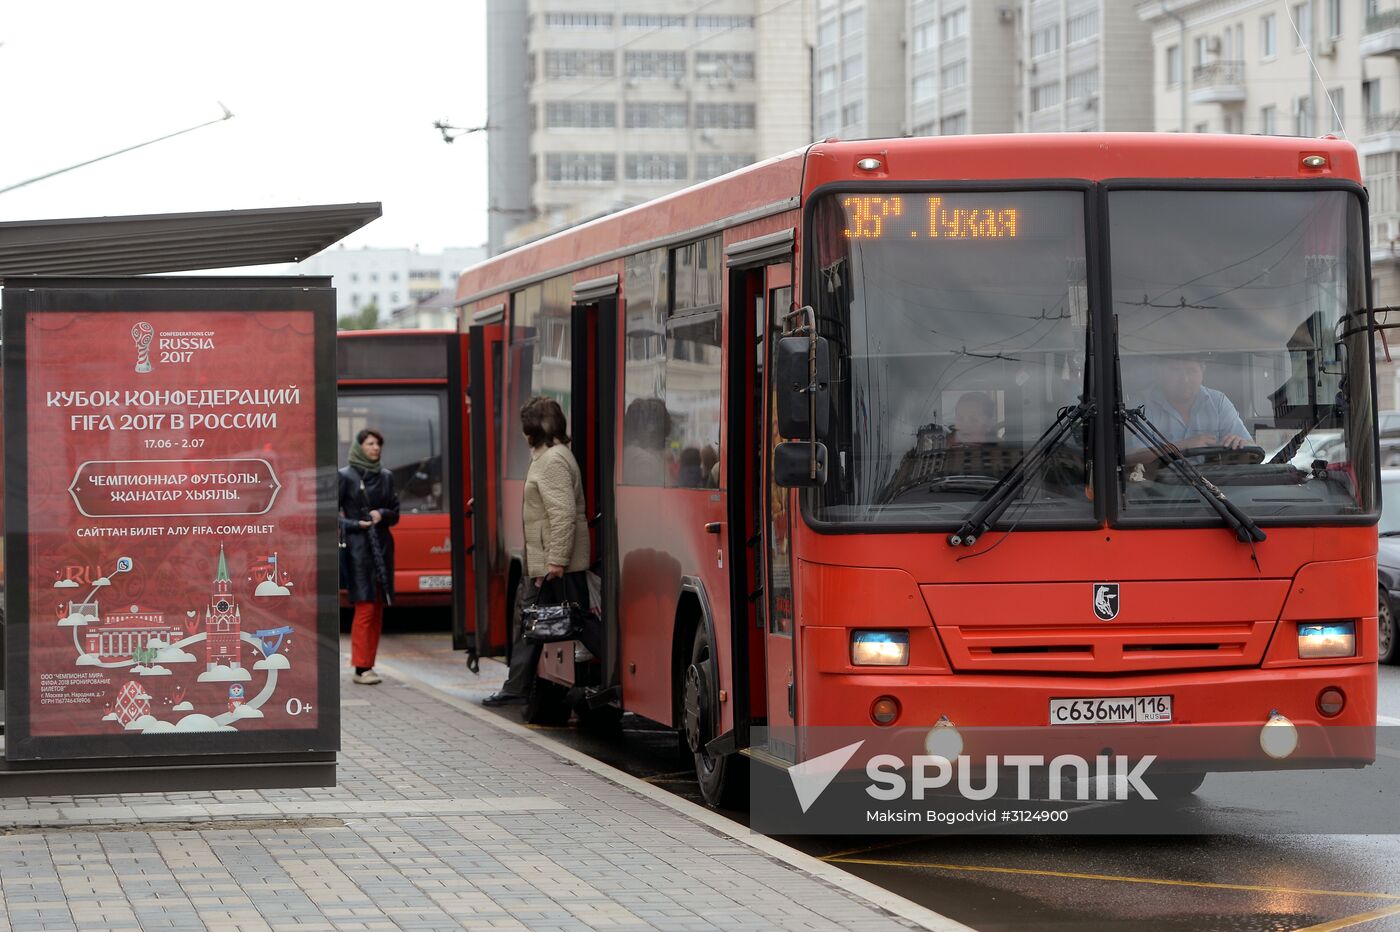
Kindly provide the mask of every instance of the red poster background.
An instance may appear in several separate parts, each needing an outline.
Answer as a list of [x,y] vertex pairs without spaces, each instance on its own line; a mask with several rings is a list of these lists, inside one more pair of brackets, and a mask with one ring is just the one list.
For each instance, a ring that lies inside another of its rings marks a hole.
[[[30,650],[29,704],[31,736],[133,735],[312,729],[317,726],[316,431],[313,314],[309,311],[164,311],[147,314],[46,312],[27,318]],[[83,500],[154,490],[169,493],[151,505],[113,507],[108,513],[172,514],[164,517],[84,517],[69,489],[79,478]],[[202,402],[218,397],[220,405],[127,402],[128,392],[184,392]],[[164,484],[96,486],[88,476],[160,475]],[[94,407],[74,393],[109,393]],[[142,322],[154,332],[141,353]],[[190,461],[177,471],[152,461]],[[218,580],[221,550],[228,581]],[[267,393],[285,394],[269,405]]]

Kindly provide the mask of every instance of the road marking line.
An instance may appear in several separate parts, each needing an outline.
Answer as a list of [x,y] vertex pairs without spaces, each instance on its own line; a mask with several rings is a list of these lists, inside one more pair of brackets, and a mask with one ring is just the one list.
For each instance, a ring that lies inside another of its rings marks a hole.
[[1377,714],[1377,723],[1383,725],[1400,725],[1400,718]]
[[1400,894],[1293,888],[1149,878],[978,865],[959,865],[942,863],[848,858],[832,859],[829,863],[846,863],[876,866],[899,867],[954,871],[997,873],[1144,884],[1301,895],[1333,896],[1393,900],[1400,900]]
[[1400,914],[1400,906],[1395,906],[1341,918],[1295,930],[1295,932],[1333,932],[1385,917]]

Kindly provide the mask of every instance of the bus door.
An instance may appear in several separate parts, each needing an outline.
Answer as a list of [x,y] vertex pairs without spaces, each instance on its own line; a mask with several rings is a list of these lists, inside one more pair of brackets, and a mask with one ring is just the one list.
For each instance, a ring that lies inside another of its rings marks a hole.
[[454,622],[454,648],[469,650],[469,665],[480,655],[498,655],[506,650],[506,566],[501,547],[499,485],[500,471],[499,442],[501,428],[504,333],[503,305],[477,313],[471,321],[468,337],[469,371],[467,398],[471,453],[470,482],[463,552],[470,564],[473,587]]
[[589,684],[588,698],[592,705],[620,699],[618,660],[618,580],[614,493],[616,448],[617,275],[577,283],[573,289],[572,325],[573,357],[578,363],[572,369],[571,445],[582,471],[594,570],[602,581],[603,654],[598,682]]
[[[764,750],[784,760],[794,760],[795,655],[788,491],[772,486],[768,473],[769,454],[775,441],[771,391],[764,374],[771,369],[772,345],[792,304],[792,230],[731,245],[728,249],[731,315],[729,405],[732,438],[729,447],[730,524],[735,529],[731,575],[733,632],[731,643],[736,645],[734,687],[736,712],[747,709],[750,723],[768,725],[768,739]],[[744,723],[735,722],[740,747],[752,744]],[[765,451],[762,457],[752,456],[755,449]]]

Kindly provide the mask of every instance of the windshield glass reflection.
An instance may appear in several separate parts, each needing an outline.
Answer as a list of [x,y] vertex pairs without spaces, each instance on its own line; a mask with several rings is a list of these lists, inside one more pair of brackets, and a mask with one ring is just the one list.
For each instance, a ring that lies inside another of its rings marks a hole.
[[[1065,406],[1074,404],[1084,391],[1088,318],[1083,195],[1069,191],[985,193],[909,192],[828,195],[815,205],[816,269],[813,300],[821,330],[836,348],[831,479],[817,494],[817,517],[828,522],[939,525],[960,521],[1023,457]],[[1091,517],[1084,429],[1077,429],[1035,470],[1000,524]]]
[[[1366,513],[1374,508],[1372,413],[1359,206],[1352,195],[1338,191],[1119,191],[1109,194],[1113,310],[1117,316],[1124,403],[1141,409],[1153,428],[1181,450],[1209,481],[1252,517],[1318,517]],[[1122,504],[1125,516],[1197,517],[1209,512],[1201,497],[1141,439],[1131,434],[1123,438]]]

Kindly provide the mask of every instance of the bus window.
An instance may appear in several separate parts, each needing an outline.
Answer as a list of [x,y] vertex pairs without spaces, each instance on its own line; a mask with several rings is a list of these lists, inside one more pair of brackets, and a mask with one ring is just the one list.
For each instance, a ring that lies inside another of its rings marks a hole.
[[443,513],[448,508],[443,422],[443,395],[431,392],[350,394],[341,392],[338,403],[338,463],[347,462],[349,448],[360,429],[372,428],[385,433],[383,464],[392,472],[400,500],[400,514]]

